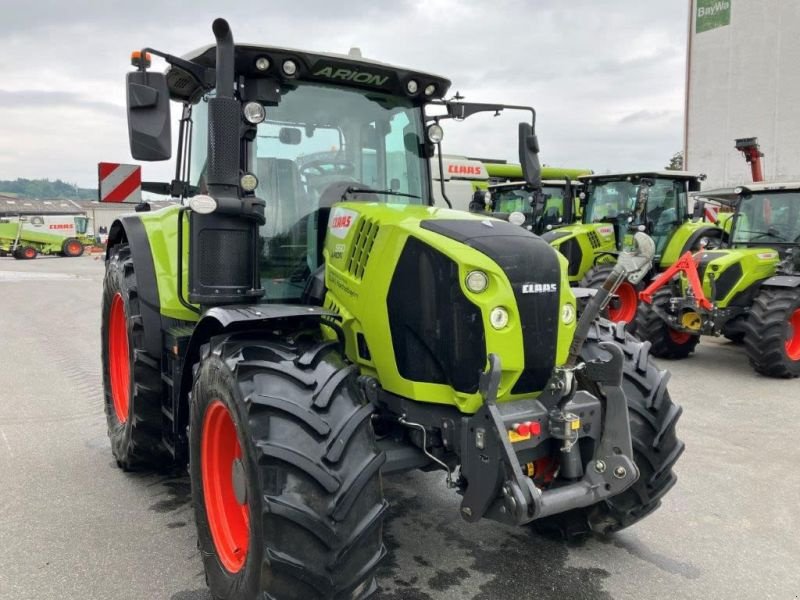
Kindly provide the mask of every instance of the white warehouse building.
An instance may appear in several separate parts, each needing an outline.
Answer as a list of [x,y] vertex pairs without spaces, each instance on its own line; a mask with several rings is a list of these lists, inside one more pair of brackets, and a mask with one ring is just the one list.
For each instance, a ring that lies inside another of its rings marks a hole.
[[708,176],[703,189],[734,185],[751,181],[750,169],[740,152],[734,149],[734,139],[757,137],[761,152],[765,181],[800,181],[800,33],[800,0],[690,0],[688,39],[684,144],[685,168]]

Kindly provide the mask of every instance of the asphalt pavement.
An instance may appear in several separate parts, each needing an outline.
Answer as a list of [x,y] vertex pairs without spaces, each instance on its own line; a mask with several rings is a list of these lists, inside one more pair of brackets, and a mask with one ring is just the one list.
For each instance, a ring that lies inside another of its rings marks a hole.
[[[671,394],[685,409],[678,429],[688,448],[676,467],[679,480],[657,513],[613,537],[569,545],[488,521],[466,525],[458,515],[459,498],[446,488],[440,473],[411,473],[385,478],[387,499],[392,503],[384,537],[390,554],[379,571],[380,600],[427,600],[695,598],[796,600],[800,595],[800,380],[771,380],[753,373],[741,348],[725,341],[704,338],[694,358],[660,364],[672,372]],[[0,257],[0,599],[5,600],[162,600],[209,600],[197,547],[187,478],[122,473],[112,461],[102,406],[99,340],[102,260],[84,257],[75,259],[43,258],[28,262]]]

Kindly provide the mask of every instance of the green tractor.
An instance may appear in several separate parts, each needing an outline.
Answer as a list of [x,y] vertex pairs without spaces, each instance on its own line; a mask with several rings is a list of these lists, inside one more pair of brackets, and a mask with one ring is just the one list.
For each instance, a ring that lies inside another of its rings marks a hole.
[[475,192],[470,208],[473,212],[483,212],[521,226],[538,235],[573,223],[576,219],[576,195],[583,185],[572,182],[568,177],[563,180],[542,180],[540,190],[535,190],[524,182],[513,182],[493,184],[484,192]]
[[[571,535],[620,530],[653,512],[676,481],[672,468],[684,448],[674,429],[682,410],[669,399],[666,374],[649,359],[647,347],[596,314],[624,276],[641,277],[653,255],[642,235],[636,252],[622,254],[608,286],[596,294],[578,319],[565,259],[534,234],[501,220],[433,206],[430,161],[442,131],[428,106],[454,117],[482,106],[444,100],[448,79],[347,55],[322,54],[264,46],[234,44],[229,25],[220,18],[213,23],[216,44],[179,57],[148,48],[138,53],[127,79],[128,121],[132,156],[139,161],[170,159],[170,99],[182,105],[175,179],[171,184],[143,183],[143,189],[170,189],[184,200],[181,205],[123,216],[110,228],[102,306],[102,352],[106,414],[113,455],[121,469],[156,469],[188,463],[199,548],[213,597],[229,599],[364,599],[376,590],[375,569],[386,553],[381,534],[387,506],[380,478],[409,469],[442,470],[445,484],[461,495],[460,514],[467,523],[484,518]],[[531,121],[520,124],[520,152],[529,184],[539,187],[538,146]],[[165,75],[147,69],[152,54],[169,64]]]
[[[633,232],[646,231],[656,241],[656,256],[653,272],[647,279],[670,266],[688,249],[699,249],[701,243],[718,247],[727,236],[721,226],[701,220],[690,220],[688,193],[699,190],[702,176],[682,171],[659,171],[585,176],[578,178],[585,186],[582,193],[584,206],[581,222],[544,233],[542,237],[566,256],[569,262],[568,275],[571,284],[586,288],[596,288],[604,282],[613,267],[617,254],[630,244]],[[626,281],[620,287],[608,308],[608,316],[612,321],[627,323],[633,327],[638,305],[638,287]]]
[[735,342],[743,342],[752,368],[764,375],[784,378],[800,376],[800,183],[752,183],[740,187],[704,193],[704,197],[734,208],[729,247],[686,254],[642,292],[642,300],[637,317],[637,334],[652,344],[651,350],[656,356],[668,358],[685,358],[694,350],[702,335],[724,336]]

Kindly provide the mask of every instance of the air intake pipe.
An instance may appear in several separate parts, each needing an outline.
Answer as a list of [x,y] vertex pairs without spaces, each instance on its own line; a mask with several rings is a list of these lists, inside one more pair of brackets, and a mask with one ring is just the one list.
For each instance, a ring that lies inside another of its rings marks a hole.
[[247,302],[262,295],[258,273],[258,225],[264,222],[264,202],[252,197],[242,199],[239,186],[242,138],[241,104],[234,96],[235,74],[235,47],[230,27],[224,19],[216,19],[212,27],[216,40],[216,92],[208,101],[208,157],[205,177],[208,194],[216,201],[216,209],[209,214],[190,213],[189,301],[207,306]]

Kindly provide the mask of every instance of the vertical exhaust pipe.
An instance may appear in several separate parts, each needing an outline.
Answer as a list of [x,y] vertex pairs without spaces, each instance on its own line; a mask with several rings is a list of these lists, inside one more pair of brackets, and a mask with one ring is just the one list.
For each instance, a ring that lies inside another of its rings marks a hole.
[[240,104],[234,97],[234,43],[230,27],[224,19],[216,19],[212,27],[216,40],[216,87],[215,96],[209,99],[208,106],[209,113],[208,160],[207,183],[210,195],[217,200],[220,212],[238,213],[239,196],[238,191],[240,152]]
[[189,300],[204,307],[250,302],[263,295],[257,270],[258,226],[264,220],[264,203],[251,197],[243,199],[240,194],[241,112],[240,102],[235,98],[235,47],[230,25],[223,19],[216,19],[211,26],[216,39],[216,88],[214,96],[208,99],[208,139],[207,170],[205,176],[208,193],[216,202],[216,209],[210,214],[190,213]]

